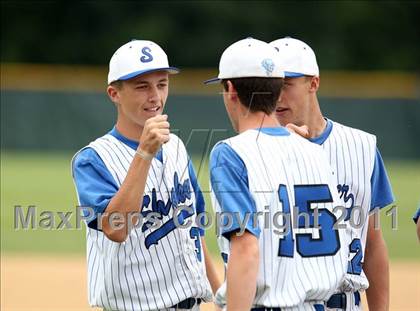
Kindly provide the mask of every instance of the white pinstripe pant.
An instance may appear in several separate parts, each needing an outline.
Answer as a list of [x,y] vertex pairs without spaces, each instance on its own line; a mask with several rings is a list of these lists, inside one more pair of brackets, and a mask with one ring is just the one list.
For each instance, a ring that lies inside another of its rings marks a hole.
[[[155,311],[199,311],[200,309],[200,305],[196,304],[190,309],[173,308],[168,308],[164,309],[152,310]],[[120,311],[118,310],[113,310],[103,309],[103,311]]]

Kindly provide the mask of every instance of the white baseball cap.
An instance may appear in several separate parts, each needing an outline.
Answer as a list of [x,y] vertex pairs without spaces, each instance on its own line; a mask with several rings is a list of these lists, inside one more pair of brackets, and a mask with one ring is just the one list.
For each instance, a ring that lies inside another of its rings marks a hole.
[[119,48],[112,56],[109,63],[108,84],[120,80],[127,80],[139,75],[156,71],[166,71],[172,74],[178,73],[179,69],[174,67],[170,67],[168,61],[168,57],[161,47],[152,41],[144,40],[132,40]]
[[279,52],[286,77],[298,77],[306,75],[309,76],[319,76],[319,69],[317,63],[315,54],[311,47],[302,41],[290,37],[286,37],[281,39],[276,40],[270,43]]
[[209,79],[203,83],[207,84],[219,82],[223,79],[227,79],[251,77],[278,78],[284,78],[284,72],[280,65],[278,53],[275,49],[266,42],[251,38],[247,38],[234,43],[225,49],[220,59],[219,68],[219,74],[217,78]]

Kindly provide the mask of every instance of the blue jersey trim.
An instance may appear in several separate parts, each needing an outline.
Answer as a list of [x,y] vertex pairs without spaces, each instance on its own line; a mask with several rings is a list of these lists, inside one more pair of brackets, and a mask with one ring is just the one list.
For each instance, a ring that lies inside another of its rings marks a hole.
[[253,216],[256,211],[255,201],[249,189],[247,169],[244,163],[237,153],[226,143],[219,143],[213,150],[210,157],[210,179],[212,187],[222,212],[232,214],[232,225],[229,227],[223,227],[220,233],[229,240],[231,235],[241,229],[240,222],[244,223],[245,217],[249,217],[245,225],[246,230],[257,237],[260,235],[260,230],[257,224],[253,223]]
[[376,149],[376,153],[374,167],[371,178],[371,206],[370,211],[376,208],[382,208],[394,202],[394,195],[393,195],[389,179],[386,172],[385,166],[383,162],[382,158],[378,149]]
[[290,133],[286,128],[282,127],[266,127],[262,128],[258,128],[254,129],[268,135],[275,136],[289,136],[290,134]]
[[328,122],[327,123],[326,127],[322,133],[322,134],[317,137],[311,138],[308,140],[319,145],[322,145],[326,140],[329,136],[332,130],[333,126],[333,124],[331,120],[327,119],[324,119]]
[[134,150],[135,150],[138,148],[139,142],[132,140],[124,136],[117,130],[115,126],[107,133],[113,136],[128,146]]

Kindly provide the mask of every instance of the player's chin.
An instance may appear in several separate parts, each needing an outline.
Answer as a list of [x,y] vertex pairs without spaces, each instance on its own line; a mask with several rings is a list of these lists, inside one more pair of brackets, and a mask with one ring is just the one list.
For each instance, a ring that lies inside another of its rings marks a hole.
[[291,123],[291,114],[289,109],[284,109],[282,110],[276,110],[275,115],[277,119],[280,123],[283,126],[288,125],[286,124]]

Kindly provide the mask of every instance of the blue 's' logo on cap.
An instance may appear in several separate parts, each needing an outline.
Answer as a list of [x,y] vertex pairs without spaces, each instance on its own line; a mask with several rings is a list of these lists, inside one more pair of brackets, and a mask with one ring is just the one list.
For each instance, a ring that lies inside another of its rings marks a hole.
[[143,55],[143,56],[140,57],[141,62],[145,63],[150,62],[153,60],[153,56],[150,54],[151,50],[149,47],[143,47],[141,51]]
[[269,58],[265,59],[264,59],[261,64],[265,71],[267,76],[271,76],[273,71],[274,71],[275,65],[272,59],[267,59]]

